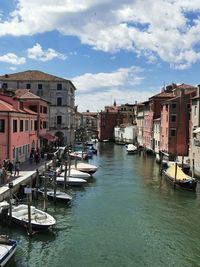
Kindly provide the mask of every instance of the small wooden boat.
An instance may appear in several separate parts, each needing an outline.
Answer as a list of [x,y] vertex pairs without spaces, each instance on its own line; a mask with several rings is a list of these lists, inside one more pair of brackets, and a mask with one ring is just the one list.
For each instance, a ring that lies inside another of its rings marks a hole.
[[[66,180],[67,185],[72,186],[82,186],[86,184],[87,183],[85,179],[71,177],[67,177]],[[60,176],[56,177],[57,184],[58,183],[64,183],[64,176]]]
[[128,154],[133,154],[137,153],[138,150],[136,146],[132,144],[128,144],[126,149]]
[[[75,169],[72,169],[71,167],[70,171],[67,171],[67,175],[68,177],[77,178],[81,178],[87,180],[91,177],[91,175],[87,173],[79,171]],[[63,172],[58,175],[59,176],[64,177],[65,173]]]
[[[51,215],[43,211],[38,209],[33,206],[31,206],[31,220],[32,228],[38,230],[42,229],[46,229],[50,227],[51,226],[55,225],[56,221]],[[29,226],[28,225],[28,205],[22,204],[21,205],[15,206],[12,207],[12,221],[16,223],[25,227]]]
[[[72,200],[72,197],[66,193],[59,190],[56,190],[56,194],[55,196],[57,201],[68,202]],[[47,189],[47,197],[52,200],[54,200],[54,190],[50,189]],[[43,194],[44,196],[44,188],[40,188],[39,187],[38,192]]]
[[5,235],[1,235],[0,238],[0,266],[2,267],[6,265],[10,259],[14,256],[17,246],[17,242],[15,240],[9,239],[9,237]]
[[176,163],[169,167],[165,170],[163,170],[163,174],[165,178],[166,178],[172,183],[176,186],[182,189],[193,191],[197,190],[196,189],[197,183],[196,179],[184,173],[180,167]]
[[98,167],[94,165],[86,163],[84,163],[80,162],[75,165],[77,166],[73,165],[71,167],[71,169],[74,169],[79,170],[79,171],[88,173],[92,175],[93,174],[97,171]]

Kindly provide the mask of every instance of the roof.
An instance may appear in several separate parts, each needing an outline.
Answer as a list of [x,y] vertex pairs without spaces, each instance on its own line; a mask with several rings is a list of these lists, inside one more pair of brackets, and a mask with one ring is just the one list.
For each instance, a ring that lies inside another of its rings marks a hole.
[[7,102],[3,100],[0,99],[0,112],[12,112],[23,113],[27,113],[33,115],[37,115],[37,113],[27,108],[22,109],[24,110],[18,109],[17,109],[13,106]]
[[65,79],[49,74],[45,73],[41,71],[35,70],[29,70],[27,71],[10,74],[1,75],[0,78],[1,81],[28,81],[44,81],[61,82],[65,82],[70,80]]
[[40,99],[40,97],[32,93],[31,93],[29,89],[19,89],[15,90],[15,95],[17,98],[26,99]]
[[159,93],[149,98],[149,100],[152,100],[154,98],[170,98],[174,97],[174,93],[170,92],[163,92]]
[[176,88],[181,89],[197,89],[197,87],[192,85],[188,85],[183,83],[184,84],[177,85],[175,89],[178,89]]

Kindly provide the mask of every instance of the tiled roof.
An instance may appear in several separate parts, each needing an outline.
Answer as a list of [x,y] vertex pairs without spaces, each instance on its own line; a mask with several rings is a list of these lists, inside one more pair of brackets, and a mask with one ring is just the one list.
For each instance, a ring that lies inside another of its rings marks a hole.
[[154,98],[167,98],[174,97],[174,93],[162,92],[160,93],[159,93],[149,98],[150,100]]
[[178,85],[177,84],[176,90],[177,88],[184,89],[189,89],[189,88],[193,89],[197,89],[197,87],[191,85],[183,84],[185,83]]
[[0,100],[0,111],[11,111],[18,112],[17,109],[16,110],[13,106],[6,102],[2,100]]
[[28,99],[40,99],[40,97],[32,93],[31,93],[29,89],[19,89],[15,90],[15,95],[17,98]]
[[5,82],[8,81],[27,81],[44,81],[61,82],[65,82],[69,80],[65,79],[52,75],[45,73],[41,71],[33,70],[29,70],[27,71],[10,74],[1,75],[0,78],[0,80]]

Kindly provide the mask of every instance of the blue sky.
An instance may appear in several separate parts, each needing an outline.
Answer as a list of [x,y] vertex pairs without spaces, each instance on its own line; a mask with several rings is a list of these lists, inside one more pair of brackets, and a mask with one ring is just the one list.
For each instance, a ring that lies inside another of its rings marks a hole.
[[200,64],[200,0],[115,0],[42,0],[0,0],[0,74],[20,72],[26,70],[40,70],[61,77],[72,80],[77,89],[75,101],[79,111],[99,111],[116,100],[117,104],[140,102],[146,100],[154,94],[158,93],[163,86],[172,83],[184,83],[194,85],[200,84],[199,74]]

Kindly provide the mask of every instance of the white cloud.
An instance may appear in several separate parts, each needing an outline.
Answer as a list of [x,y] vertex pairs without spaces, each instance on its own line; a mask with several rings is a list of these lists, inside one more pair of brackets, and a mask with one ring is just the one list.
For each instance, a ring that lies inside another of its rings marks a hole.
[[21,65],[26,63],[26,59],[23,57],[18,57],[16,54],[12,53],[7,53],[7,54],[0,56],[0,62],[11,63],[9,64],[17,65]]
[[128,87],[131,86],[140,84],[141,82],[144,78],[138,75],[142,70],[141,68],[134,66],[133,66],[129,68],[121,68],[114,72],[106,73],[99,73],[95,74],[89,73],[85,73],[84,75],[75,77],[72,80],[72,81],[79,91],[84,92],[90,91],[90,92],[100,88],[104,90],[110,90],[110,88]]
[[[108,52],[115,52],[122,49],[131,51],[139,55],[144,55],[151,63],[155,62],[156,58],[168,62],[173,68],[188,68],[199,59],[198,47],[200,42],[200,19],[196,15],[200,10],[200,4],[199,0],[134,0],[118,0],[114,1],[110,0],[103,0],[99,1],[95,0],[56,0],[58,1],[50,0],[18,0],[18,4],[14,12],[11,13],[9,19],[0,21],[0,36],[11,34],[16,36],[25,35],[31,35],[53,30],[58,30],[61,34],[77,36],[83,44],[87,44],[98,50],[102,50]],[[55,54],[54,50],[49,53]],[[193,56],[188,56],[188,54],[193,54]]]
[[42,48],[40,44],[36,43],[32,48],[27,49],[28,57],[29,58],[44,62],[49,61],[55,58],[58,58],[64,60],[67,58],[65,55],[58,52],[51,48],[48,48],[45,52]]
[[72,80],[77,89],[76,96],[76,103],[78,106],[79,111],[84,111],[88,109],[94,111],[104,109],[104,105],[112,105],[115,98],[118,104],[127,103],[135,103],[135,101],[140,101],[147,100],[152,94],[152,92],[144,92],[140,90],[137,90],[137,88],[140,84],[144,78],[140,75],[143,71],[140,67],[133,66],[129,68],[120,68],[114,72],[106,73],[97,73],[95,74],[87,73],[81,76],[75,77]]

